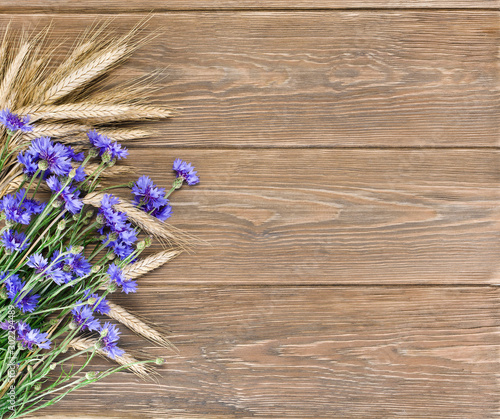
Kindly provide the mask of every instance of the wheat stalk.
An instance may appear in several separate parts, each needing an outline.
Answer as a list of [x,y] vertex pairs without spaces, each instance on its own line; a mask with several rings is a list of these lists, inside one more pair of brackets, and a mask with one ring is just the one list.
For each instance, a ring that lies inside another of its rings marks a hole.
[[129,312],[125,309],[118,305],[108,301],[108,303],[110,310],[107,315],[111,318],[116,320],[127,327],[131,330],[149,340],[152,342],[164,347],[174,348],[174,347],[165,336],[134,315]]
[[[141,378],[144,379],[152,378],[152,376],[155,372],[149,367],[144,364],[134,364],[139,361],[131,355],[126,352],[123,355],[114,357],[114,361],[120,365],[125,366],[135,374]],[[88,349],[97,344],[97,340],[92,338],[74,338],[69,342],[68,346],[78,351],[88,350]],[[101,349],[97,349],[96,352],[99,355],[108,359],[113,359],[106,354],[106,352]]]

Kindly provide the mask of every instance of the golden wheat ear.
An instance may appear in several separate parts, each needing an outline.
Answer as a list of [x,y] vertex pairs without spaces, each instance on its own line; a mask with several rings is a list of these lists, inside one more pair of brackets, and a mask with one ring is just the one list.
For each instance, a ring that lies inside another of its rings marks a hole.
[[176,350],[178,352],[177,348],[167,339],[165,335],[156,330],[137,316],[132,314],[125,309],[118,305],[109,301],[108,302],[111,311],[106,315],[124,325],[132,331],[158,345]]
[[[145,364],[137,364],[138,360],[127,352],[120,356],[116,356],[114,359],[109,357],[103,350],[98,349],[96,353],[102,357],[114,361],[120,365],[125,366],[132,372],[143,380],[154,380],[158,373],[151,367]],[[97,339],[78,337],[73,339],[69,342],[68,347],[78,351],[88,350],[96,345]]]
[[[154,236],[164,245],[185,250],[190,248],[191,243],[197,241],[196,239],[169,224],[165,223],[137,208],[130,203],[120,200],[121,201],[113,206],[118,210],[126,213],[130,221],[138,226],[144,231]],[[94,192],[81,199],[84,203],[98,208],[100,207],[104,194],[100,192]]]
[[183,252],[180,250],[164,250],[156,253],[138,261],[132,264],[125,266],[122,271],[125,277],[129,279],[135,279],[151,271],[160,267],[176,257]]

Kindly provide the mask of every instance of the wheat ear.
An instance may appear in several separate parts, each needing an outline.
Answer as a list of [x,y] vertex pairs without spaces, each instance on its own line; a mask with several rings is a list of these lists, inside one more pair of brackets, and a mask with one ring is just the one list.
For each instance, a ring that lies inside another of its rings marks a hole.
[[38,137],[43,136],[59,138],[79,133],[86,132],[92,128],[88,125],[63,123],[47,124],[39,123],[34,126],[32,132],[26,133],[25,136],[26,138],[31,140]]
[[158,252],[134,263],[128,265],[124,267],[122,271],[125,277],[131,279],[135,279],[163,265],[182,253],[180,250],[163,250],[165,251]]
[[118,61],[125,56],[128,50],[127,45],[122,45],[105,51],[98,54],[96,58],[81,66],[48,89],[44,94],[43,103],[48,104],[52,103],[76,90],[97,77],[106,71]]
[[[126,352],[122,356],[117,356],[113,359],[106,354],[106,352],[101,349],[97,349],[96,353],[103,357],[114,360],[117,363],[123,366],[125,366],[135,374],[143,379],[147,379],[152,377],[152,374],[155,374],[154,370],[144,364],[133,364],[139,361],[138,360]],[[87,338],[74,338],[69,342],[68,346],[78,351],[81,351],[89,349],[97,343],[97,339]]]
[[108,302],[110,310],[107,316],[116,320],[127,327],[131,330],[149,340],[152,342],[164,347],[174,348],[174,347],[165,336],[153,328],[143,321],[120,306],[109,301]]
[[33,122],[43,119],[56,120],[91,120],[97,123],[117,122],[131,120],[160,119],[167,118],[175,114],[172,110],[154,106],[121,104],[98,104],[90,102],[82,102],[57,105],[52,105],[33,107],[21,109],[18,113],[29,114],[32,118]]
[[7,99],[10,95],[12,86],[31,47],[30,43],[26,42],[20,47],[18,52],[15,57],[6,70],[0,85],[0,104],[3,106],[9,106],[9,103],[7,103]]
[[[142,229],[158,238],[160,242],[165,241],[170,245],[174,246],[176,245],[186,249],[191,241],[186,234],[166,223],[160,221],[154,217],[137,208],[128,202],[121,201],[113,206],[118,210],[127,213],[130,220]],[[83,200],[84,203],[96,207],[100,207],[104,194],[99,192],[95,192],[87,195]]]

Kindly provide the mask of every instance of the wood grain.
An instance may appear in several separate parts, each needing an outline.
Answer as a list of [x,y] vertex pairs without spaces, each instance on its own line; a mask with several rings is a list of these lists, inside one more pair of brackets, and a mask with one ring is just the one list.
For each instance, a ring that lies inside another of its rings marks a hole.
[[[156,69],[168,68],[155,97],[160,103],[182,108],[182,115],[173,122],[159,124],[155,141],[178,147],[367,147],[409,147],[498,146],[500,140],[498,111],[500,107],[498,60],[500,14],[495,11],[337,11],[333,12],[277,12],[169,13],[158,15],[151,20],[150,29],[160,29],[161,35],[134,55],[127,65],[119,68],[114,75],[120,80],[146,74]],[[103,15],[14,15],[0,18],[2,26],[12,17],[15,27],[53,23],[53,38],[64,35],[71,40],[84,28]],[[141,18],[137,15],[115,16],[113,26],[118,31],[128,30]]]
[[[176,156],[193,162],[201,178],[201,184],[190,188],[186,187],[172,195],[173,216],[169,221],[174,225],[208,242],[210,246],[198,246],[194,254],[184,254],[172,261],[167,268],[149,276],[159,285],[167,275],[169,283],[266,284],[380,284],[499,284],[498,255],[500,251],[498,168],[498,151],[460,150],[357,150],[201,150],[142,148],[132,148],[128,162],[167,189],[175,177],[170,167]],[[127,190],[122,190],[121,195],[128,199]],[[129,176],[115,182],[130,181]]]
[[321,9],[336,9],[363,8],[386,9],[436,8],[440,9],[451,8],[464,8],[468,9],[489,8],[494,9],[499,7],[499,0],[363,0],[268,0],[264,1],[248,0],[171,0],[167,2],[163,0],[144,0],[140,1],[106,0],[25,0],[21,2],[13,0],[2,0],[0,10],[9,12],[48,13],[66,13],[71,12],[88,13],[149,12],[189,10],[258,10],[281,9],[304,9],[308,10]]
[[[149,418],[230,416],[365,418],[409,417],[415,418],[493,418],[498,413],[499,391],[498,381],[499,357],[498,288],[437,288],[325,287],[207,288],[150,286],[146,279],[138,294],[117,299],[138,312],[172,328],[172,340],[181,352],[178,356],[163,349],[147,348],[154,356],[167,355],[167,363],[160,369],[162,376],[158,384],[141,382],[127,373],[120,373],[102,382],[71,395],[40,417],[74,417],[75,406],[84,406],[84,413],[92,417]],[[126,333],[122,346],[128,350],[139,350],[145,345]],[[101,371],[110,364],[99,360],[93,367]]]

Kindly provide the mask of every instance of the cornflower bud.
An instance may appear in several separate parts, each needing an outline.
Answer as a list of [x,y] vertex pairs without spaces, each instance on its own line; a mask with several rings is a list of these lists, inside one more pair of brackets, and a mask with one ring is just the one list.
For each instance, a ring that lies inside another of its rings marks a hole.
[[48,169],[48,162],[45,160],[40,160],[38,163],[38,169],[41,169],[39,170],[44,171]]
[[0,288],[0,299],[7,299],[8,296],[6,288],[2,288],[1,290]]
[[36,383],[34,387],[35,392],[36,391],[40,391],[42,387],[40,383]]
[[117,159],[115,158],[111,160],[110,160],[107,165],[109,167],[107,168],[113,167],[116,163]]
[[78,328],[78,324],[74,321],[72,320],[69,324],[68,326],[70,330],[74,330]]
[[144,240],[143,240],[139,242],[138,242],[136,246],[138,250],[143,250],[146,246],[146,244]]
[[184,178],[180,177],[178,178],[176,178],[173,183],[173,187],[176,189],[180,189],[181,188],[183,184]]
[[156,358],[155,362],[157,365],[161,365],[165,363],[163,362],[165,362],[163,358]]
[[92,158],[97,157],[99,154],[99,149],[95,147],[93,147],[89,149],[89,151],[88,155]]
[[93,210],[88,210],[85,215],[85,217],[90,218],[93,216],[94,212]]
[[60,199],[57,199],[53,201],[51,205],[52,205],[53,208],[57,208],[61,207],[63,203]]
[[112,252],[110,252],[106,254],[107,259],[110,260],[110,261],[115,259],[116,257],[116,255]]
[[97,223],[102,225],[105,224],[105,219],[103,215],[102,214],[98,214],[96,218],[96,221]]
[[103,329],[102,329],[100,333],[100,337],[103,338],[107,336],[108,334],[108,330],[109,329],[105,328]]
[[54,369],[58,366],[57,365],[56,363],[52,363],[52,365],[51,363],[49,367],[50,369],[51,370],[56,370]]
[[93,265],[91,269],[91,273],[96,274],[94,273],[100,272],[98,271],[102,268],[101,267],[100,265]]
[[63,267],[63,271],[66,272],[70,272],[71,268],[71,266],[67,264],[66,263]]
[[89,299],[88,297],[87,304],[90,305],[94,305],[96,303],[97,299],[94,297],[90,297]]
[[69,172],[68,176],[71,180],[72,179],[76,176],[76,169],[74,168]]
[[111,154],[108,152],[106,152],[101,156],[102,162],[106,163],[110,162],[111,158]]
[[152,244],[152,237],[150,236],[146,236],[144,240],[146,247],[150,247]]
[[108,291],[111,293],[112,293],[116,292],[117,288],[116,284],[114,283],[109,283],[107,287]]
[[70,253],[73,254],[77,254],[81,253],[84,249],[84,247],[82,246],[72,246],[70,250]]
[[59,221],[57,225],[57,230],[61,231],[65,229],[66,227],[66,220],[63,219]]

